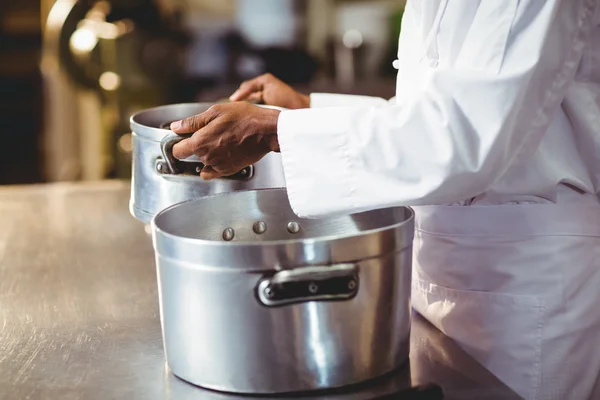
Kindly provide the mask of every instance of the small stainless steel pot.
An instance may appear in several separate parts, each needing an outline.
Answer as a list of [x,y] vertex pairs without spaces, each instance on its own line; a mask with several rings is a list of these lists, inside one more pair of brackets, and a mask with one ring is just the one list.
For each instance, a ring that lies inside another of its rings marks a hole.
[[[163,106],[142,111],[132,116],[130,122],[133,138],[133,158],[131,190],[130,211],[134,217],[147,224],[157,212],[171,205],[191,199],[213,194],[242,190],[281,187],[285,187],[285,182],[280,154],[270,153],[254,165],[248,166],[232,176],[226,178],[209,181],[202,180],[199,175],[203,165],[196,156],[183,160],[177,160],[172,155],[172,146],[183,138],[169,131],[170,123],[205,111],[213,104],[201,103],[188,103]],[[259,106],[273,108],[269,106]]]
[[412,209],[403,207],[376,210],[342,217],[319,219],[298,219],[290,207],[285,189],[266,189],[215,195],[175,205],[158,213],[152,222],[153,240],[157,264],[162,331],[168,364],[175,375],[194,384],[215,390],[243,393],[274,393],[297,392],[345,386],[378,377],[399,367],[409,358],[411,264],[414,218]]

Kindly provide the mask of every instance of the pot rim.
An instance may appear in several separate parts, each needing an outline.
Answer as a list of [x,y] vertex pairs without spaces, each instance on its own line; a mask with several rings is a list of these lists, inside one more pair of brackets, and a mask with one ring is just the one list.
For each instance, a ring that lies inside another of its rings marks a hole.
[[[273,191],[285,191],[287,196],[287,188],[268,188],[264,189],[242,190],[234,192],[228,192],[215,194],[188,200],[174,204],[156,213],[152,219],[151,224],[153,235],[161,235],[171,240],[182,241],[191,244],[209,247],[232,248],[238,249],[243,248],[272,248],[286,246],[309,245],[313,246],[318,245],[327,245],[338,242],[391,232],[402,228],[407,225],[414,225],[415,214],[413,208],[406,206],[387,207],[383,209],[400,209],[408,212],[407,218],[402,221],[382,227],[344,234],[328,235],[309,238],[286,239],[267,241],[222,241],[194,238],[176,235],[168,232],[157,226],[157,219],[167,213],[171,210],[193,202],[199,202],[205,199],[214,198],[248,192]],[[355,215],[363,213],[367,213],[375,210],[370,210],[357,213],[353,213],[348,215]]]

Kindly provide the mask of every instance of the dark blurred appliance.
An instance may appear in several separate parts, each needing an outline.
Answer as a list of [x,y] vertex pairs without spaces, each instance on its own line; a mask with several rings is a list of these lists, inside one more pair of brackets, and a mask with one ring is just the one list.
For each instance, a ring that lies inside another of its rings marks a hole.
[[43,46],[42,70],[45,86],[45,104],[47,115],[44,126],[45,150],[45,174],[48,181],[75,180],[93,180],[109,178],[129,178],[131,171],[131,137],[129,133],[129,116],[136,111],[162,104],[187,100],[178,96],[178,89],[184,85],[184,55],[190,39],[181,27],[177,4],[167,9],[154,0],[125,0],[93,1],[57,0],[48,15]]
[[[314,79],[319,67],[318,61],[307,47],[307,17],[308,3],[304,0],[235,0],[234,19],[228,24],[220,25],[203,21],[196,21],[192,29],[203,33],[203,38],[197,41],[197,50],[193,51],[192,64],[198,70],[202,69],[204,77],[216,83],[211,87],[206,86],[203,91],[197,93],[196,100],[206,102],[225,101],[234,89],[243,81],[264,73],[269,72],[288,83],[295,85],[306,85]],[[213,33],[207,35],[207,31],[212,29]]]
[[307,2],[303,0],[236,0],[236,14],[237,30],[227,39],[229,59],[229,80],[236,81],[249,78],[263,72],[270,72],[285,81],[292,84],[309,82],[313,77],[318,66],[315,58],[306,51],[307,21]]
[[318,66],[316,59],[299,46],[291,47],[271,46],[263,48],[256,48],[249,43],[237,32],[231,32],[225,40],[228,58],[226,79],[228,83],[236,83],[267,72],[271,73],[289,84],[301,84],[310,82],[316,73]]
[[0,160],[0,184],[11,184],[34,183],[41,181],[40,149],[38,144],[40,137],[42,108],[41,95],[41,79],[38,66],[41,46],[40,5],[39,0],[25,0],[13,1],[1,0],[0,5],[0,138],[2,153]]

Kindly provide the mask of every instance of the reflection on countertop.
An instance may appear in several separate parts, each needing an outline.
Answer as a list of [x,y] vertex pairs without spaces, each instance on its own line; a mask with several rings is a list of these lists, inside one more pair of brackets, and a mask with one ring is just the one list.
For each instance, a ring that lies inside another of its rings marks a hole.
[[[206,391],[175,378],[166,368],[163,353],[152,242],[142,225],[128,214],[129,182],[109,181],[97,183],[59,184],[5,187],[0,190],[0,332],[0,398],[122,399],[179,399],[240,400],[244,397]],[[412,386],[433,383],[441,385],[448,399],[508,399],[516,397],[509,389],[467,355],[451,340],[415,314],[413,321],[410,366],[376,382],[339,393],[299,398],[346,399],[371,399]]]

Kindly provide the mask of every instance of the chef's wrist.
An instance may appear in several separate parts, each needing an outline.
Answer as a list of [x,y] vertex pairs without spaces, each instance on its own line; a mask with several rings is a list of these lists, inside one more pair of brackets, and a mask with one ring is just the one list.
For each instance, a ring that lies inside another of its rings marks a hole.
[[267,135],[266,140],[267,145],[270,151],[275,152],[280,152],[278,137],[277,133],[275,133]]
[[300,94],[303,106],[302,108],[310,108],[310,95],[308,95]]
[[310,96],[299,92],[294,92],[293,95],[287,96],[284,101],[278,102],[274,105],[282,106],[282,107],[293,110],[301,109],[310,108]]
[[261,121],[261,125],[260,132],[263,137],[263,140],[267,146],[270,151],[276,152],[280,151],[277,135],[277,129],[279,116],[281,111],[274,109],[267,109]]

